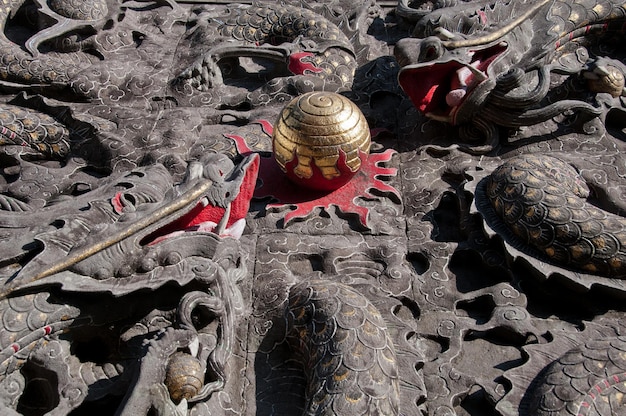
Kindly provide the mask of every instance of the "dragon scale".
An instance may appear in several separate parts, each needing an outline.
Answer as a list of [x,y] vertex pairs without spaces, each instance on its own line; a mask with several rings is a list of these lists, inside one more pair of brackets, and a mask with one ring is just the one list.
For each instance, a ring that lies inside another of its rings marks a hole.
[[312,42],[319,47],[319,51],[311,54],[311,67],[301,70],[294,68],[294,59],[304,59],[306,51],[290,55],[289,70],[298,75],[301,71],[323,77],[335,75],[345,84],[351,84],[356,64],[350,42],[337,26],[321,16],[306,9],[287,6],[278,7],[266,5],[260,5],[252,8],[237,9],[237,16],[225,21],[219,32],[224,36],[231,36],[236,39],[258,45],[267,44],[276,44],[286,41],[299,41],[299,37],[306,42]]
[[[28,84],[59,85],[67,85],[71,78],[85,67],[97,61],[96,57],[81,52],[69,53],[62,53],[50,52],[42,55],[34,56],[6,37],[5,32],[7,21],[27,2],[24,0],[11,0],[0,8],[0,53],[2,57],[0,61],[0,80]],[[94,2],[93,7],[97,8],[99,2]]]
[[289,340],[294,349],[302,356],[303,364],[308,375],[306,415],[342,415],[346,414],[399,415],[399,383],[396,357],[393,344],[387,333],[387,327],[380,313],[370,301],[354,289],[337,282],[317,280],[301,282],[291,289],[286,315]]
[[230,8],[224,15],[200,17],[202,30],[198,31],[196,41],[199,45],[214,42],[215,37],[220,40],[200,58],[180,75],[180,79],[191,79],[192,85],[204,91],[224,83],[218,62],[225,62],[240,57],[263,58],[283,63],[288,75],[284,77],[278,77],[268,82],[268,94],[275,94],[285,82],[295,84],[302,82],[311,82],[315,84],[314,88],[334,91],[349,88],[352,84],[357,65],[356,58],[349,39],[337,26],[322,16],[309,10],[289,5],[270,5],[260,3],[250,6],[239,6]]
[[597,208],[584,199],[589,195],[588,187],[572,166],[552,156],[540,155],[525,155],[508,160],[491,174],[486,183],[486,195],[494,210],[507,226],[522,242],[531,246],[538,250],[546,257],[557,264],[584,272],[618,278],[626,278],[626,220],[622,217]]
[[299,36],[305,36],[316,43],[331,42],[341,42],[349,48],[350,43],[346,37],[336,26],[319,15],[309,10],[290,6],[259,5],[253,7],[239,8],[232,8],[232,16],[221,20],[219,31],[222,36],[231,36],[238,40],[253,43],[277,43],[281,40],[293,40]]

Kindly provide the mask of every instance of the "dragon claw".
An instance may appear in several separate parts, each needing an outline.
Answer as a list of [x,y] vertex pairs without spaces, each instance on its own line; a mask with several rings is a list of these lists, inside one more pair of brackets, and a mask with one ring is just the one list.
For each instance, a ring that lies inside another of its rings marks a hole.
[[200,345],[198,336],[195,336],[189,343],[187,347],[189,350],[192,356],[197,357],[199,351]]

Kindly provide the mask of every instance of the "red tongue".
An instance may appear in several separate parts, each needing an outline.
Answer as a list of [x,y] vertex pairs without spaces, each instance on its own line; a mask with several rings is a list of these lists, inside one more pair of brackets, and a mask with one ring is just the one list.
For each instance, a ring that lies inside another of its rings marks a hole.
[[438,112],[450,109],[442,108],[442,104],[445,105],[445,94],[448,92],[450,80],[450,72],[456,69],[453,64],[442,64],[440,65],[416,69],[405,69],[399,72],[399,82],[405,92],[419,111],[423,113]]
[[432,85],[428,91],[420,101],[420,103],[418,106],[419,110],[423,113],[426,113],[429,105],[433,100],[434,95],[437,90],[439,86],[440,85]]
[[[238,220],[245,217],[249,209],[250,203],[256,184],[260,162],[259,155],[254,153],[245,172],[245,175],[240,188],[238,196],[231,202],[231,211],[227,227],[229,227]],[[205,207],[199,205],[184,217],[186,221],[179,223],[181,229],[189,228],[207,221],[211,221],[218,224],[225,212],[224,208],[209,205]]]

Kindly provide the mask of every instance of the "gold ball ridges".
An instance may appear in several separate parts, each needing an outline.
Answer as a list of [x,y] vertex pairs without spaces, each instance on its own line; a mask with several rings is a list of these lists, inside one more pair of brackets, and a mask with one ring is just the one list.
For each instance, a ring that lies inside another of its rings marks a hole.
[[[297,97],[287,104],[281,112],[274,127],[273,140],[274,156],[281,169],[297,182],[316,189],[332,189],[334,183],[344,183],[361,167],[363,155],[369,154],[371,140],[369,127],[363,114],[354,102],[339,94],[327,92],[310,92]],[[321,172],[321,177],[315,177],[315,167]],[[340,154],[345,153],[345,161]],[[331,181],[323,184],[324,180]]]

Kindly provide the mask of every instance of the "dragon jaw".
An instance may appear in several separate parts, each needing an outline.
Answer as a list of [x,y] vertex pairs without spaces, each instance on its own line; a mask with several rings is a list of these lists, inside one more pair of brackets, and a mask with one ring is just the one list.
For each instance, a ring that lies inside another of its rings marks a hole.
[[175,220],[157,229],[142,240],[144,245],[155,245],[166,239],[189,232],[210,232],[222,237],[231,237],[238,238],[242,235],[245,225],[245,218],[256,184],[259,166],[259,155],[253,154],[245,158],[230,174],[231,178],[238,185],[238,189],[232,200],[227,201],[223,206],[212,201],[210,197],[206,195],[201,196],[186,213],[175,218]]
[[409,39],[405,42],[399,42],[395,54],[402,67],[398,76],[399,84],[419,111],[430,118],[456,125],[469,121],[479,108],[484,98],[493,88],[495,84],[493,67],[495,62],[502,56],[507,49],[507,45],[502,42],[480,49],[468,49],[462,58],[457,58],[458,54],[445,59],[438,59],[426,62],[410,63],[403,54],[403,50],[410,41],[414,44],[408,47],[414,48],[415,39]]
[[[169,192],[168,200],[154,208],[151,203],[147,203],[145,209],[138,210],[127,215],[124,208],[129,206],[122,195],[117,194],[107,202],[117,221],[103,228],[108,234],[105,238],[98,232],[90,233],[81,244],[71,248],[64,257],[59,258],[60,250],[56,248],[54,235],[48,236],[44,234],[36,237],[44,246],[43,251],[34,257],[0,287],[0,300],[20,288],[31,288],[33,284],[45,278],[69,269],[84,275],[101,279],[118,276],[120,267],[142,268],[141,261],[150,253],[167,255],[167,250],[181,246],[174,237],[182,234],[195,233],[211,234],[217,241],[221,236],[232,237],[243,230],[244,221],[255,186],[259,165],[259,156],[255,154],[247,157],[229,172],[228,165],[223,169],[224,177],[221,181],[205,177],[193,177],[181,184],[180,192]],[[116,257],[118,252],[130,254],[125,260],[103,267],[111,262],[103,259]],[[223,200],[217,202],[215,188],[226,190]],[[225,189],[219,184],[229,184]],[[203,251],[199,255],[208,255]]]

